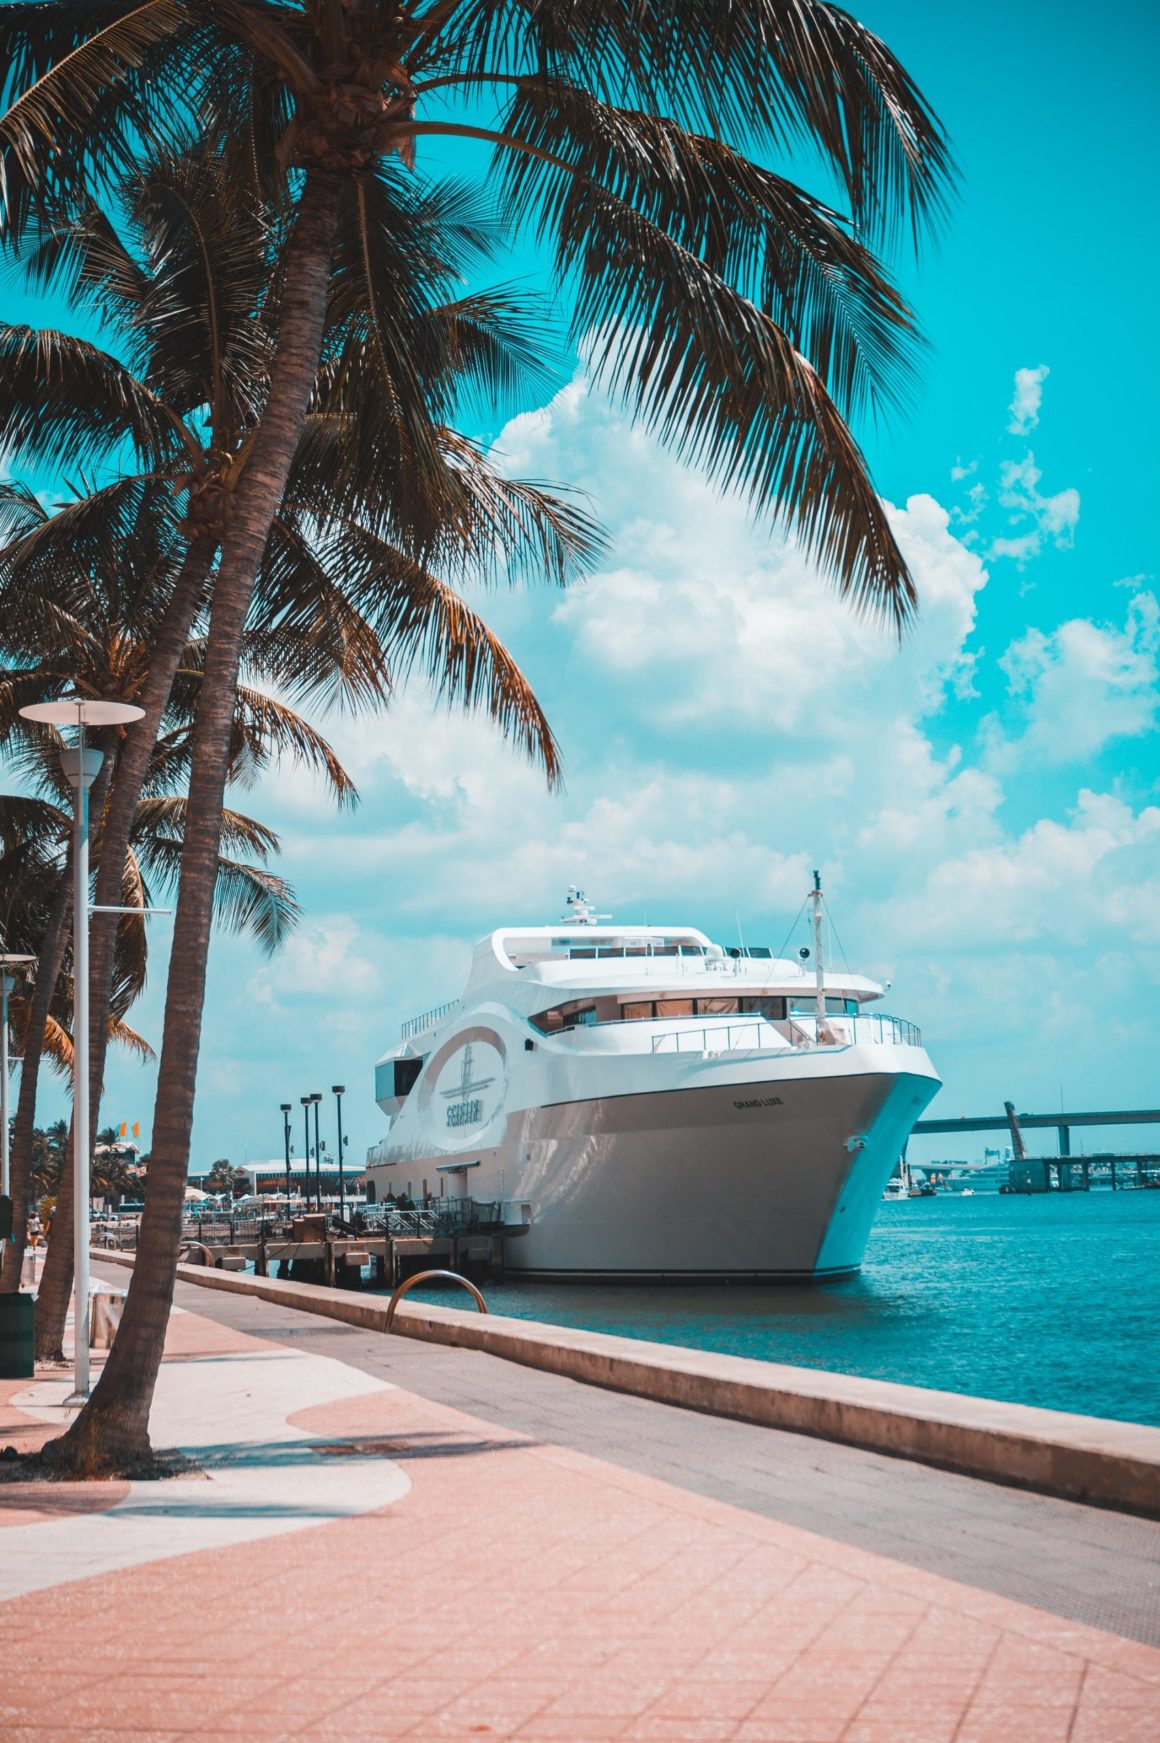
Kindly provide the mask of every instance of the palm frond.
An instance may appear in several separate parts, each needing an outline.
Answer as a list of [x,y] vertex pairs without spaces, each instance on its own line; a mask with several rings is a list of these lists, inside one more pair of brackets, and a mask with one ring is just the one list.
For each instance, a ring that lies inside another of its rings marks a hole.
[[418,345],[428,359],[426,374],[441,374],[476,403],[494,412],[538,394],[551,382],[553,374],[551,353],[547,341],[548,323],[538,300],[516,285],[500,285],[439,303],[427,310],[419,324]]
[[110,1042],[126,1050],[143,1063],[152,1063],[156,1058],[155,1050],[141,1035],[127,1024],[123,1018],[111,1017],[108,1032]]
[[131,442],[142,469],[155,472],[190,448],[190,439],[176,414],[114,357],[87,341],[51,329],[5,326],[0,327],[0,444],[15,455],[30,454],[38,460],[81,466],[113,454],[121,442]]
[[363,707],[375,705],[391,692],[391,680],[387,655],[374,628],[359,611],[342,574],[328,566],[325,549],[311,536],[310,517],[301,504],[287,500],[273,524],[259,574],[243,651],[244,667],[263,676],[264,681],[297,698],[308,697],[327,706]]
[[[6,4],[0,8],[0,65],[7,110],[0,118],[0,225],[18,238],[34,214],[64,210],[90,187],[94,174],[94,142],[104,174],[130,169],[144,141],[174,139],[188,118],[174,99],[172,79],[183,61],[192,72],[189,54],[181,48],[183,27],[188,37],[189,13],[181,0],[61,0],[55,4]],[[170,79],[159,78],[158,50],[167,61]]]
[[219,855],[215,892],[215,919],[228,929],[253,936],[265,954],[272,955],[284,942],[298,922],[301,912],[290,883],[267,870]]
[[439,554],[443,562],[479,580],[500,572],[514,584],[542,582],[564,588],[591,572],[607,549],[607,539],[598,522],[581,505],[570,501],[559,488],[507,476],[472,441],[448,427],[442,433],[444,457],[453,471],[460,494],[457,519],[445,528]]
[[45,1055],[61,1075],[72,1078],[75,1057],[72,1037],[65,1025],[51,1012],[46,1019],[43,1048]]
[[230,764],[230,779],[245,784],[285,758],[322,777],[338,807],[354,806],[358,800],[358,790],[329,742],[298,712],[262,691],[242,683],[237,686]]
[[821,374],[834,398],[847,410],[904,398],[912,380],[916,331],[909,310],[874,256],[850,232],[839,216],[786,179],[755,164],[720,139],[687,131],[666,117],[617,108],[571,86],[528,80],[518,90],[502,126],[525,149],[497,152],[497,167],[519,216],[533,225],[541,241],[550,241],[566,214],[572,182],[579,177],[605,188],[768,313]]
[[592,375],[616,394],[682,459],[696,465],[724,488],[744,490],[757,507],[791,524],[805,548],[858,608],[885,615],[901,630],[917,603],[913,583],[870,479],[861,452],[816,370],[772,319],[656,226],[604,189],[574,181],[559,219],[558,266],[575,281],[574,332],[587,338]]
[[151,267],[139,317],[151,349],[144,376],[151,388],[186,416],[204,405],[220,442],[252,426],[265,400],[272,349],[272,329],[260,317],[270,273],[272,248],[268,217],[246,187],[230,177],[225,157],[208,147],[198,152],[156,152],[124,191]]
[[944,131],[913,79],[878,36],[843,9],[817,0],[671,0],[665,7],[642,3],[610,6],[603,0],[576,0],[530,7],[521,0],[464,0],[463,4],[431,10],[440,23],[425,30],[422,16],[415,21],[417,41],[406,61],[411,75],[469,93],[477,82],[500,90],[513,79],[564,82],[590,90],[599,100],[669,116],[682,127],[724,138],[753,139],[784,151],[803,141],[821,151],[844,188],[852,216],[863,235],[889,240],[904,216],[917,236],[942,217],[955,180],[954,165]]
[[[172,869],[171,859],[165,855],[155,863],[151,857],[153,840],[158,839],[182,844],[188,800],[184,794],[149,797],[140,801],[135,813],[134,836],[140,861],[152,872],[168,876]],[[279,850],[279,839],[275,832],[253,818],[227,807],[223,809],[220,841],[224,848],[244,851],[263,862]]]
[[71,823],[67,813],[44,799],[22,794],[0,793],[0,851],[5,858],[25,848],[36,849],[42,858],[46,848],[50,851],[67,838]]
[[41,525],[47,518],[47,511],[31,487],[17,479],[0,479],[0,557],[4,548],[22,539]]
[[341,546],[344,562],[367,612],[390,650],[398,674],[418,671],[445,705],[484,711],[499,730],[544,770],[550,788],[561,785],[562,765],[558,746],[545,714],[524,674],[502,642],[454,589],[366,528],[350,525],[342,529]]

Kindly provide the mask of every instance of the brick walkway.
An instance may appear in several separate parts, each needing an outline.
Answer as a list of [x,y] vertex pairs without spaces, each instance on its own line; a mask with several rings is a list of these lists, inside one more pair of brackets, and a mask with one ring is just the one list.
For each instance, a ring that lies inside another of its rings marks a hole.
[[[408,1493],[376,1511],[225,1548],[157,1558],[146,1564],[58,1585],[0,1605],[0,1734],[8,1743],[102,1743],[105,1738],[520,1739],[672,1739],[676,1743],[1152,1743],[1160,1736],[1160,1652],[727,1505],[587,1456],[532,1440],[393,1387],[295,1411],[289,1422],[332,1467],[335,1498],[369,1454],[392,1461],[411,1480]],[[182,1365],[213,1365],[260,1342],[187,1314],[172,1322]],[[22,1518],[59,1519],[69,1491],[0,1489]],[[13,1417],[0,1394],[1,1442]]]

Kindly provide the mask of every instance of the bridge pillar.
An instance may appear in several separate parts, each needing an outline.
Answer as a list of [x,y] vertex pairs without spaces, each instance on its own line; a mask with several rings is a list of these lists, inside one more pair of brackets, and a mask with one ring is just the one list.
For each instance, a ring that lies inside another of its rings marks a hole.
[[1070,1127],[1061,1124],[1058,1128],[1059,1154],[1063,1157],[1070,1156]]

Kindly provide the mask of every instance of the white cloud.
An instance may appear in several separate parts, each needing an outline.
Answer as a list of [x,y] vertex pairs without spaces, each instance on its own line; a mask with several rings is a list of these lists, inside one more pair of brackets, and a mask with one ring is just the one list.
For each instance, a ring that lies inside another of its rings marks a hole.
[[990,558],[1005,557],[1014,559],[1020,567],[1040,552],[1044,539],[1049,539],[1059,548],[1071,548],[1080,512],[1080,494],[1073,486],[1046,496],[1039,490],[1042,474],[1029,450],[1022,459],[1003,462],[1001,467],[999,501],[1008,511],[1011,524],[1018,526],[1030,518],[1034,523],[1033,528],[1013,537],[998,537],[992,540],[988,553]]
[[1009,409],[1011,416],[1008,426],[1009,433],[1023,435],[1038,425],[1041,405],[1043,383],[1051,371],[1045,364],[1032,368],[1018,368],[1015,373],[1013,398]]
[[1008,770],[1025,764],[1058,765],[1090,759],[1112,740],[1139,736],[1155,726],[1160,706],[1160,604],[1151,592],[1141,591],[1131,598],[1122,630],[1085,619],[1070,619],[1048,635],[1034,627],[1010,645],[999,661],[1021,713],[1021,731],[993,747],[990,766]]
[[915,576],[922,603],[918,624],[901,647],[881,624],[854,614],[789,535],[756,525],[742,500],[722,497],[626,421],[602,396],[576,381],[547,407],[508,426],[500,442],[509,464],[542,476],[567,473],[596,498],[598,508],[617,530],[616,562],[558,605],[555,619],[571,633],[583,655],[628,689],[650,720],[668,726],[733,716],[753,728],[838,739],[850,730],[852,715],[877,707],[901,685],[926,708],[937,707],[946,684],[963,682],[962,647],[974,623],[977,595],[987,579],[983,564],[951,532],[948,512],[930,496],[918,495],[890,513],[896,535]]
[[908,935],[914,943],[946,950],[990,951],[1026,946],[1083,949],[1105,935],[1112,913],[1123,926],[1122,942],[1149,945],[1160,942],[1160,876],[1160,807],[1146,807],[1138,813],[1117,797],[1083,789],[1067,822],[1044,818],[1016,836],[935,863],[908,905]]

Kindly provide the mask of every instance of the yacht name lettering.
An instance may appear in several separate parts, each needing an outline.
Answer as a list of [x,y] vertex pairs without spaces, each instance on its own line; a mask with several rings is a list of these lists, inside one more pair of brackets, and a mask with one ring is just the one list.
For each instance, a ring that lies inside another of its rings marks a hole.
[[478,1097],[448,1105],[446,1112],[446,1123],[448,1127],[457,1127],[478,1122],[482,1113],[482,1099]]
[[734,1101],[733,1105],[736,1109],[741,1110],[777,1106],[783,1105],[783,1099],[779,1096],[768,1097]]

